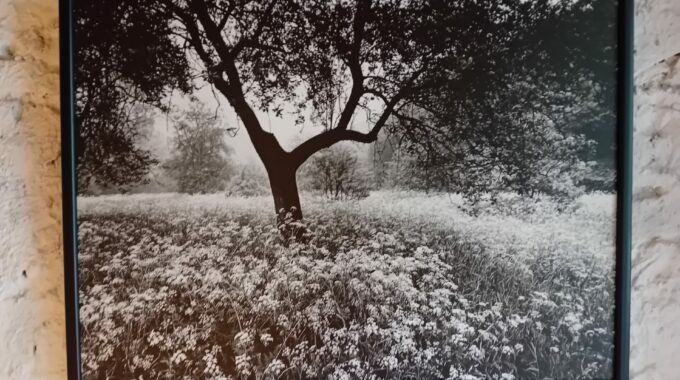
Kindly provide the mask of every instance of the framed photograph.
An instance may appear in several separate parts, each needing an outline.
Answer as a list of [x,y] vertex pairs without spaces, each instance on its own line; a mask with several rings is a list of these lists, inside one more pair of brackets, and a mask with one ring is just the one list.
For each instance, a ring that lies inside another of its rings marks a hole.
[[69,374],[71,379],[597,379],[628,379],[632,74],[632,0],[158,0],[61,0],[64,228]]

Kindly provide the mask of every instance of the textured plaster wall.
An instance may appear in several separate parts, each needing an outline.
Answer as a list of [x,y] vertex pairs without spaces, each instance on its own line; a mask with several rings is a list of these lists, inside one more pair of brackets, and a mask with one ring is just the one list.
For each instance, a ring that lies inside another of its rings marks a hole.
[[633,241],[631,363],[630,370],[633,379],[680,379],[680,285],[680,59],[674,55],[680,52],[680,0],[639,0],[636,5],[636,64],[635,75],[636,89],[635,100]]
[[[58,16],[56,0],[0,0],[0,379],[65,379],[65,372],[59,138]],[[680,0],[639,0],[636,5],[636,93],[634,240],[632,357],[631,372],[635,379],[678,379],[680,349],[680,182],[680,59],[672,56],[680,50]]]
[[59,91],[58,16],[57,0],[28,0],[16,1],[0,0],[0,379],[65,379],[63,280],[61,238],[61,208]]
[[672,57],[641,71],[637,77],[635,143],[634,225],[632,289],[631,373],[635,379],[677,379],[680,366],[676,359],[680,356],[680,235],[680,119],[680,57]]

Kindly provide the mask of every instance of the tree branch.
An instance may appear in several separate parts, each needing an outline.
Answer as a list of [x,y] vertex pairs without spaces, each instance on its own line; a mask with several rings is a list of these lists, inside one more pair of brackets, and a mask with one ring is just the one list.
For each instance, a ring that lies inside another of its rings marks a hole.
[[231,16],[231,15],[236,8],[237,4],[237,2],[233,2],[229,4],[229,6],[225,9],[220,9],[223,13],[222,17],[218,25],[217,26],[218,30],[222,31],[226,25],[226,24]]
[[225,71],[229,80],[229,87],[237,88],[241,93],[241,81],[235,66],[233,57],[230,53],[230,50],[223,38],[220,31],[208,12],[207,5],[204,0],[191,0],[189,3],[190,10],[195,14],[203,29],[208,40],[212,45],[221,60],[219,67]]
[[366,22],[365,15],[370,9],[371,5],[371,0],[362,0],[357,3],[353,23],[353,41],[347,62],[352,78],[352,87],[351,91],[336,127],[337,129],[347,130],[352,117],[360,100],[364,93],[364,85],[363,87],[364,78],[361,66],[361,46]]
[[[426,69],[427,65],[425,65],[420,69],[415,71],[398,92],[386,103],[384,111],[368,133],[364,133],[353,130],[339,128],[335,128],[315,136],[301,144],[290,153],[292,157],[294,165],[298,166],[305,162],[311,155],[322,149],[327,148],[340,141],[352,141],[364,143],[376,142],[379,133],[389,119],[398,103],[406,97],[412,90],[413,84],[417,79]],[[385,99],[383,95],[380,96]]]
[[294,164],[298,166],[305,162],[311,155],[322,149],[327,148],[340,141],[352,141],[364,143],[368,143],[375,142],[381,129],[385,124],[398,101],[400,100],[397,95],[389,103],[381,116],[373,127],[368,133],[364,133],[354,130],[335,128],[315,136],[306,141],[294,149],[291,153]]
[[[168,0],[162,0],[182,21],[191,39],[193,46],[209,72],[210,80],[215,86],[227,99],[236,112],[243,123],[259,156],[266,162],[265,156],[275,155],[280,158],[286,154],[274,136],[263,129],[255,113],[246,100],[243,90],[239,73],[235,63],[234,58],[222,36],[218,27],[209,15],[205,0],[189,0],[189,8],[196,18],[192,17],[187,11]],[[199,21],[206,38],[218,56],[221,62],[217,65],[202,43],[200,30],[198,25]],[[223,72],[226,76],[228,81],[223,78]]]
[[207,69],[214,67],[214,62],[211,56],[203,44],[198,26],[190,15],[182,8],[173,3],[172,0],[161,0],[164,5],[180,19],[189,35],[189,39],[194,49],[203,61]]

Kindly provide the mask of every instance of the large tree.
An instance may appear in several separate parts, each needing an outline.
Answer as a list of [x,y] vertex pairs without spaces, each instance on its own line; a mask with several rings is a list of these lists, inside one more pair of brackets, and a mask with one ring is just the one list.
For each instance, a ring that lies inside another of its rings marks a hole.
[[[184,49],[189,76],[210,84],[226,99],[238,116],[267,172],[277,213],[287,211],[297,220],[302,216],[296,181],[296,171],[312,154],[342,141],[373,143],[386,127],[403,134],[416,146],[448,150],[473,134],[500,120],[494,106],[507,106],[513,99],[513,84],[519,80],[536,84],[534,97],[540,99],[543,93],[572,93],[589,86],[588,52],[574,36],[562,38],[560,33],[581,35],[578,27],[593,14],[597,0],[573,0],[562,2],[550,0],[523,1],[519,0],[339,0],[335,1],[315,0],[156,0],[145,3],[141,10],[162,16],[152,30],[173,42],[172,49]],[[310,121],[319,127],[319,133],[287,152],[257,117],[257,111],[294,112],[300,123]],[[165,76],[162,65],[144,74],[170,83],[173,76]],[[532,102],[517,101],[512,111],[520,115],[519,109]],[[495,141],[484,148],[494,148],[499,142]],[[357,120],[366,118],[359,128]],[[157,48],[148,55],[160,54]]]

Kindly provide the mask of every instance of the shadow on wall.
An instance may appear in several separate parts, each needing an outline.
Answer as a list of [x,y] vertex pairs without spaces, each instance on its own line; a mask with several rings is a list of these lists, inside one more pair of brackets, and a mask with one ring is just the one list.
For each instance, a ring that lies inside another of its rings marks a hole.
[[64,315],[60,154],[58,0],[15,0],[0,2],[0,212],[3,216],[0,221],[0,311],[0,379],[66,379],[66,370]]

